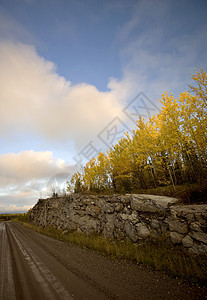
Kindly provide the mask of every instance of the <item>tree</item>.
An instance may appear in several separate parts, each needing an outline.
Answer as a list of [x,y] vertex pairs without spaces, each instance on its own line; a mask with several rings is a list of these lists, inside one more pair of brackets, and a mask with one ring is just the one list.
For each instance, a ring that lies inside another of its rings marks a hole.
[[192,78],[195,82],[198,85],[195,87],[189,84],[190,90],[190,92],[195,93],[198,98],[203,101],[206,106],[207,104],[207,73],[200,67],[196,74],[193,75]]
[[[193,169],[197,165],[197,170],[193,170],[193,171],[197,181],[202,174],[206,173],[207,151],[207,117],[205,103],[200,97],[192,95],[186,92],[180,94],[179,100],[180,102],[181,120],[182,132],[184,133],[187,145],[186,154]],[[192,161],[192,154],[194,158]]]
[[83,191],[83,181],[82,177],[83,177],[81,173],[80,172],[76,172],[75,175],[74,173],[71,179],[69,183],[68,181],[67,191],[70,193],[78,193]]
[[177,184],[181,184],[187,182],[198,182],[207,177],[207,117],[206,113],[207,93],[207,74],[201,69],[192,77],[197,85],[196,87],[190,86],[192,94],[188,92],[181,93],[179,97],[179,101],[171,94],[164,93],[161,100],[162,106],[161,110],[157,115],[152,117],[147,121],[140,117],[137,121],[137,125],[131,136],[126,132],[124,138],[120,139],[116,145],[107,152],[107,155],[101,153],[85,165],[83,174],[76,173],[71,181],[74,191],[101,191],[112,189],[118,192],[130,192],[142,188],[147,188],[167,185],[171,185],[175,188]]
[[132,168],[131,149],[130,151],[131,144],[131,140],[128,133],[125,134],[126,137],[119,140],[117,144],[112,148],[110,150],[108,154],[111,167],[111,175],[110,175],[113,187],[117,192],[129,192],[131,189],[132,174],[131,173]]

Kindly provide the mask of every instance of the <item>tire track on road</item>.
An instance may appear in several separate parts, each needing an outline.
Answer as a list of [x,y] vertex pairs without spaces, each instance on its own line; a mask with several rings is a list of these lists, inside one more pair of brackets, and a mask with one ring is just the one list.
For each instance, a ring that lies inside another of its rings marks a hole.
[[45,265],[33,251],[29,246],[24,243],[23,239],[21,239],[20,235],[13,230],[9,224],[7,226],[8,232],[10,232],[10,236],[16,243],[25,262],[31,271],[33,275],[35,281],[36,281],[38,289],[42,291],[42,295],[43,299],[52,299],[57,300],[55,299],[71,300],[73,299],[71,295],[67,292],[61,284]]
[[0,222],[0,238],[1,242],[0,253],[0,299],[16,299],[15,294],[14,281],[12,271],[11,260],[11,256],[6,231],[6,226],[4,222]]
[[[64,269],[65,274],[69,274],[68,275],[67,281],[69,285],[66,287],[70,289],[68,290],[74,291],[70,294],[75,294],[79,300],[80,295],[82,300],[87,298],[82,298],[81,294],[83,294],[88,295],[89,299],[94,299],[94,292],[99,298],[97,299],[117,299],[117,297],[113,294],[106,288],[97,283],[97,281],[93,279],[84,272],[83,268],[75,268],[70,264],[71,260],[65,262],[65,257],[61,255],[61,251],[57,253],[57,249],[50,243],[44,243],[42,240],[42,235],[38,236],[38,234],[27,229],[19,225],[15,228],[15,232],[17,229],[17,233],[21,238],[21,240],[27,240],[27,243],[31,243],[31,247],[35,247],[36,249],[35,253],[37,253],[37,246],[38,244],[38,249],[41,259],[46,252],[47,256],[46,259],[51,258],[51,264],[54,259],[62,269]],[[52,243],[53,244],[57,242],[60,244],[65,245],[65,243],[55,240],[53,240]],[[77,283],[78,285],[78,294],[77,291]],[[79,286],[81,288],[79,291]]]

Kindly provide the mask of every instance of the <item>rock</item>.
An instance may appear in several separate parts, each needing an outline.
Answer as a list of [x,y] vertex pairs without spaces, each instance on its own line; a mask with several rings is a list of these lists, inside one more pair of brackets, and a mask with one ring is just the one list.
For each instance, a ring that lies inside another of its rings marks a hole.
[[194,245],[188,249],[189,253],[195,254],[199,254],[199,251],[197,246],[195,245]]
[[131,194],[127,194],[129,195],[121,196],[120,198],[120,202],[124,204],[126,204],[130,203]]
[[158,220],[154,219],[152,220],[151,221],[151,225],[153,229],[159,229],[160,228],[160,224]]
[[[72,230],[72,231],[77,230],[78,226],[77,223],[75,223],[71,221],[67,224],[67,229]],[[56,227],[57,225],[57,221],[55,225]]]
[[108,213],[113,213],[114,212],[114,208],[111,204],[107,204],[107,202],[102,208],[103,212]]
[[115,218],[117,219],[114,220],[114,224],[116,228],[123,230],[124,228],[125,223],[124,222],[123,220]]
[[207,244],[207,234],[203,232],[196,232],[192,231],[194,232],[190,232],[190,236],[194,239],[196,239],[196,240],[204,243]]
[[195,213],[195,217],[196,221],[200,224],[205,224],[206,222],[204,218],[201,213]]
[[188,248],[193,246],[193,242],[192,238],[188,235],[187,235],[182,239],[182,243],[184,247]]
[[148,200],[144,199],[143,200],[138,198],[133,197],[131,200],[131,208],[136,211],[143,212],[156,213],[160,211],[160,209],[157,205],[152,202]]
[[138,222],[139,218],[138,217],[137,212],[135,212],[133,211],[129,216],[128,214],[127,220],[128,220],[134,224]]
[[170,197],[154,195],[136,194],[132,194],[132,199],[138,199],[144,201],[148,201],[152,203],[156,206],[162,209],[162,210],[168,208],[169,206],[178,202],[178,199]]
[[115,217],[115,215],[113,214],[107,214],[105,215],[106,217],[107,222],[111,224],[112,225],[114,225]]
[[127,214],[130,215],[131,214],[131,210],[126,207],[124,207],[124,209],[122,211],[123,214]]
[[176,219],[169,218],[165,221],[168,223],[170,231],[173,231],[184,234],[185,233],[189,232],[188,231],[187,225],[185,221],[181,221]]
[[91,204],[91,200],[87,198],[83,199],[85,198],[81,197],[81,201],[80,204],[83,205],[90,205]]
[[80,198],[81,196],[81,194],[73,194],[69,197],[71,197],[73,202]]
[[114,238],[114,233],[113,235],[115,227],[114,224],[110,223],[112,222],[107,222],[104,227],[103,230],[103,235],[110,238]]
[[166,232],[168,232],[168,225],[166,223],[162,222],[160,223],[161,231],[164,235]]
[[191,213],[187,213],[187,215],[186,213],[184,217],[187,219],[188,222],[194,222],[195,220],[195,218],[193,214]]
[[120,218],[123,220],[128,220],[129,215],[124,213],[122,213],[121,215],[120,213]]
[[106,214],[106,222],[103,228],[103,234],[107,237],[113,238],[114,237],[113,233],[115,228],[114,222],[115,220],[115,216],[112,214]]
[[207,222],[207,211],[203,212],[202,211],[202,216]]
[[88,207],[87,205],[86,212],[86,213],[94,217],[96,217],[100,212],[100,208],[98,206],[94,205],[89,205]]
[[198,223],[195,222],[190,224],[190,229],[194,231],[202,231]]
[[147,238],[150,234],[150,232],[146,225],[145,225],[141,223],[137,224],[136,223],[137,236],[142,239],[143,238]]
[[189,251],[190,253],[198,255],[198,254],[203,255],[207,255],[207,245],[201,244],[202,245],[196,244],[194,244],[190,249],[189,247]]
[[[88,214],[91,215],[92,215],[92,213],[88,213],[87,211],[83,209],[83,211],[81,208],[80,210],[76,210],[76,215],[80,216],[84,216]],[[70,218],[69,214],[68,216],[67,214],[67,218]]]
[[105,201],[112,203],[116,203],[119,202],[117,198],[117,196],[112,196],[108,195],[110,196],[105,196]]
[[115,206],[115,210],[116,212],[120,212],[123,208],[124,207],[122,203],[120,203]]
[[206,255],[207,255],[207,245],[203,244],[202,244],[198,246],[198,250],[199,254]]
[[56,198],[40,199],[31,211],[30,220],[33,224],[44,227],[51,226],[64,230],[77,230],[86,234],[95,233],[101,233],[108,237],[120,239],[124,239],[128,238],[136,243],[139,239],[145,239],[150,236],[159,238],[160,233],[168,234],[174,244],[181,244],[192,253],[203,254],[207,254],[207,204],[197,205],[173,205],[177,200],[173,198],[159,196],[147,195],[88,195],[75,194],[68,197]]
[[138,241],[137,240],[137,234],[136,230],[132,224],[128,221],[125,223],[125,231],[127,236],[134,242]]
[[173,244],[180,244],[183,238],[183,235],[179,233],[175,232],[170,232],[170,238]]
[[205,233],[207,233],[207,222],[204,224],[200,225],[201,230]]
[[85,225],[89,222],[90,219],[90,216],[86,215],[85,216],[81,216],[81,217],[76,214],[71,214],[71,217],[72,221],[76,223],[82,225],[80,226]]
[[99,233],[100,231],[100,222],[96,219],[94,219],[90,218],[87,224],[85,224],[82,226],[80,226],[80,229],[85,232],[87,233],[85,234]]

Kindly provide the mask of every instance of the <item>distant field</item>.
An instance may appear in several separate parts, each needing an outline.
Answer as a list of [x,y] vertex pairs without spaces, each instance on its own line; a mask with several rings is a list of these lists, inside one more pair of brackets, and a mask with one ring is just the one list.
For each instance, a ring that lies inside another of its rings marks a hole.
[[20,212],[22,213],[18,212],[14,212],[10,213],[9,212],[7,213],[3,213],[1,214],[0,212],[0,221],[6,221],[11,220],[18,217],[23,214],[25,213]]

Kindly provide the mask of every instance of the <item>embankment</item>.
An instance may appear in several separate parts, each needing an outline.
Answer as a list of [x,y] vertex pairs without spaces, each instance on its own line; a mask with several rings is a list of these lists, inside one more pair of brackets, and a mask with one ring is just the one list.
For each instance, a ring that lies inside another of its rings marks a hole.
[[44,227],[52,226],[59,229],[68,230],[74,230],[88,234],[96,233],[101,234],[107,237],[118,239],[129,239],[135,243],[148,238],[157,238],[164,234],[170,237],[173,244],[179,244],[188,249],[191,253],[207,255],[207,204],[193,205],[178,205],[177,200],[173,198],[161,196],[136,194],[128,195],[85,195],[76,194],[61,198],[56,198],[40,199],[31,211],[30,220],[33,224]]

